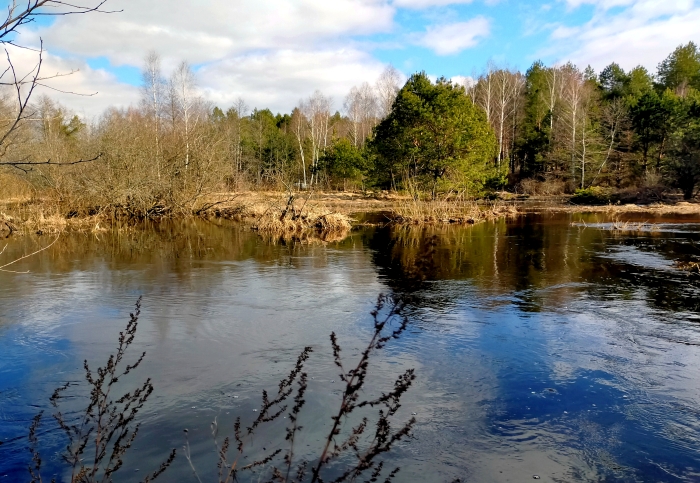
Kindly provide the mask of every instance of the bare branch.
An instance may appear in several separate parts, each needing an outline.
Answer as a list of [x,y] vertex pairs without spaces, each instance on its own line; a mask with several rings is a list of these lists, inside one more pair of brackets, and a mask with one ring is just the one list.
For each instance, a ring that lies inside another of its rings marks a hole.
[[29,273],[28,271],[22,272],[17,272],[10,270],[5,270],[5,268],[25,259],[37,254],[48,249],[56,243],[60,237],[60,233],[53,242],[46,246],[29,254],[23,256],[10,262],[0,266],[0,271],[4,272],[17,273]]

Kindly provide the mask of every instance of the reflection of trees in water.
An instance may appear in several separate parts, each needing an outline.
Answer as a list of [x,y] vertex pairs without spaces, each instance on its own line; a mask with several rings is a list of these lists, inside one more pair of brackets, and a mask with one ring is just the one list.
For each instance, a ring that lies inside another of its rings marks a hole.
[[[306,276],[314,277],[317,269],[326,268],[340,250],[346,265],[361,268],[368,267],[365,248],[370,248],[372,261],[379,275],[392,290],[424,298],[427,305],[458,301],[464,295],[458,291],[447,292],[444,284],[430,282],[445,280],[463,280],[484,293],[496,296],[504,295],[523,311],[538,311],[543,305],[565,305],[578,291],[587,290],[596,297],[645,290],[652,305],[664,309],[697,311],[700,305],[696,280],[681,272],[663,271],[632,265],[620,259],[601,257],[607,249],[622,245],[660,254],[666,259],[675,260],[692,255],[697,248],[687,241],[699,235],[672,235],[662,232],[625,236],[610,231],[571,225],[569,218],[532,215],[471,226],[416,226],[364,228],[353,232],[342,241],[274,238],[266,239],[243,227],[224,222],[196,220],[155,223],[134,229],[94,234],[64,234],[53,247],[28,261],[21,269],[35,272],[66,273],[77,270],[93,271],[98,263],[105,271],[144,270],[149,283],[171,287],[173,277],[184,287],[211,285],[223,282],[230,265],[215,262],[255,261],[250,270],[263,270],[271,265],[310,270]],[[46,239],[25,237],[11,242],[5,255],[23,254],[45,244]],[[366,283],[366,272],[351,269],[346,275],[356,284]],[[197,269],[207,262],[207,277],[199,277]],[[318,276],[323,277],[325,272],[319,269]]]
[[[220,223],[201,220],[179,220],[145,224],[120,230],[92,233],[65,233],[43,257],[32,260],[34,270],[49,268],[53,272],[61,273],[86,268],[98,260],[107,264],[108,269],[140,268],[163,263],[170,271],[186,276],[193,263],[205,261],[239,261],[252,259],[263,264],[273,263],[293,266],[305,259],[323,260],[327,242],[335,247],[352,246],[354,241],[345,237],[324,236],[312,237],[261,237],[247,227],[230,223]],[[16,240],[7,251],[20,253],[43,244],[44,238],[27,237]]]
[[[373,260],[380,274],[393,290],[412,293],[428,306],[445,302],[445,297],[457,300],[464,295],[458,292],[447,293],[441,284],[415,284],[416,280],[467,280],[477,289],[496,296],[505,295],[523,311],[539,311],[543,305],[563,305],[583,289],[599,297],[626,290],[644,289],[651,304],[660,308],[676,310],[698,310],[700,304],[696,287],[688,277],[681,274],[631,266],[621,261],[599,257],[610,245],[627,244],[637,247],[642,239],[643,248],[660,252],[670,260],[691,249],[686,241],[665,236],[661,233],[644,234],[643,238],[635,236],[622,237],[616,233],[571,225],[568,220],[539,216],[525,216],[510,220],[504,220],[472,226],[408,227],[387,227],[376,230],[367,243],[373,251]],[[426,250],[427,243],[434,243],[430,251]]]

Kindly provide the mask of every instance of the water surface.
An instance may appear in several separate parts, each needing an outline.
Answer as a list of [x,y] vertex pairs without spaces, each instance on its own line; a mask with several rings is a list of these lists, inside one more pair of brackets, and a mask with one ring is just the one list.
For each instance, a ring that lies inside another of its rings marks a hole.
[[[700,238],[700,220],[690,218],[654,220],[656,228],[622,231],[602,215],[531,215],[472,227],[412,228],[362,227],[342,241],[301,243],[264,239],[242,227],[204,222],[168,223],[125,232],[63,235],[53,247],[13,267],[30,273],[0,273],[0,442],[0,482],[26,480],[26,431],[32,416],[47,405],[52,389],[67,381],[81,382],[82,359],[103,364],[138,297],[143,295],[143,309],[134,354],[145,349],[147,356],[133,382],[151,376],[157,389],[142,413],[143,429],[118,481],[137,481],[172,448],[183,446],[183,429],[188,427],[194,459],[203,475],[210,475],[215,466],[209,423],[216,417],[223,433],[231,433],[235,415],[252,421],[262,388],[273,389],[305,345],[314,346],[301,454],[313,458],[341,395],[327,336],[335,330],[349,361],[356,357],[371,333],[370,311],[378,293],[396,292],[408,296],[409,331],[375,359],[367,396],[390,387],[394,377],[410,367],[419,375],[397,416],[399,422],[416,414],[415,438],[399,445],[388,459],[402,468],[400,481],[523,481],[537,474],[544,481],[700,481],[700,281],[674,267],[675,260],[697,255]],[[48,421],[40,435],[48,474],[60,471],[61,435]],[[19,256],[53,241],[47,236],[10,239],[3,259]],[[264,431],[254,442],[256,448],[284,446],[282,426]],[[170,468],[170,481],[196,481],[183,457]],[[85,401],[78,387],[67,408],[77,410]]]

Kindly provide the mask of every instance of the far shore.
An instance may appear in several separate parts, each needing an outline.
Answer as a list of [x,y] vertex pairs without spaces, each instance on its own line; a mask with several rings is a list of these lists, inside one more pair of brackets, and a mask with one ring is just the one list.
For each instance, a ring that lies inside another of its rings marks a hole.
[[[598,205],[580,205],[572,202],[568,196],[544,197],[529,197],[500,192],[493,200],[463,201],[445,200],[416,202],[408,195],[390,192],[296,192],[290,206],[290,193],[268,191],[251,191],[235,193],[211,193],[202,202],[207,209],[191,215],[179,214],[160,218],[185,218],[190,216],[227,218],[249,223],[253,226],[265,216],[295,218],[301,218],[300,214],[304,213],[305,224],[298,229],[314,228],[315,221],[307,219],[310,212],[321,218],[333,215],[345,216],[350,224],[357,223],[350,217],[363,213],[383,213],[396,215],[386,219],[401,224],[471,224],[507,216],[532,213],[596,213],[612,215],[645,215],[655,217],[697,215],[700,220],[700,202],[669,199],[650,203],[634,203]],[[0,237],[6,237],[14,233],[56,233],[62,231],[104,231],[114,224],[114,218],[102,212],[69,216],[48,201],[12,200],[0,200]],[[128,220],[120,219],[118,225],[125,226],[141,220]],[[285,223],[286,230],[293,229],[291,224]]]

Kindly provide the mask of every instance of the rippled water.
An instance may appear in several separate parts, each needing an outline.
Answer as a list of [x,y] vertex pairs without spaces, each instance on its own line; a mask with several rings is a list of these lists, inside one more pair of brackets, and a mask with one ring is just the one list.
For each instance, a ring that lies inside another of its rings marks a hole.
[[[117,480],[137,481],[172,448],[183,446],[183,428],[188,428],[195,462],[204,476],[212,473],[215,458],[208,424],[216,417],[223,433],[230,433],[236,415],[252,421],[262,388],[273,389],[306,344],[314,347],[301,453],[313,458],[341,395],[327,335],[336,331],[347,359],[355,357],[370,334],[370,310],[378,293],[393,291],[409,295],[410,330],[375,360],[369,395],[385,390],[404,369],[414,367],[419,379],[405,398],[399,421],[416,412],[415,438],[398,446],[389,459],[403,468],[398,481],[525,481],[537,474],[544,481],[700,481],[700,281],[674,268],[673,261],[700,252],[700,219],[641,220],[664,223],[632,232],[619,230],[602,216],[531,216],[466,228],[414,229],[365,227],[339,242],[305,244],[265,240],[240,227],[203,222],[163,224],[123,233],[63,235],[52,248],[11,268],[29,273],[0,273],[0,481],[27,481],[27,429],[32,416],[47,405],[52,389],[67,381],[81,382],[82,359],[104,363],[137,298],[143,294],[143,311],[134,351],[148,353],[134,380],[151,376],[157,389],[142,414],[144,427]],[[47,421],[40,434],[48,474],[59,471],[61,434]],[[9,259],[50,243],[51,237],[12,238],[2,258]],[[196,481],[181,456],[166,475],[166,481]],[[264,432],[254,441],[256,448],[281,446],[281,426]],[[67,402],[69,411],[85,403],[79,391]],[[416,285],[416,273],[427,279]]]

